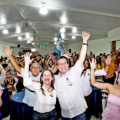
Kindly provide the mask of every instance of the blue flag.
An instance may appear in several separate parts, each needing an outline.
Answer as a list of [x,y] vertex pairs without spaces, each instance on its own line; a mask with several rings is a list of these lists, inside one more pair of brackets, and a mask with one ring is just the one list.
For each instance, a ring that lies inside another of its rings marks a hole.
[[56,53],[60,56],[61,56],[61,52],[63,54],[65,54],[65,51],[63,45],[63,41],[61,36],[60,34],[56,44],[54,51]]

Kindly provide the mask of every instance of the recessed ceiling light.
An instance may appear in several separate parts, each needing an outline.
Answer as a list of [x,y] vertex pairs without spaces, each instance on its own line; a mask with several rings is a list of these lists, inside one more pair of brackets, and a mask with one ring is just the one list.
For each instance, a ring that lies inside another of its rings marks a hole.
[[28,33],[25,34],[25,35],[27,39],[30,38],[30,34]]
[[61,28],[60,31],[62,33],[66,32],[65,31],[65,28]]
[[9,33],[7,29],[4,29],[2,33],[4,34],[8,34]]
[[32,42],[28,40],[27,42],[28,44]]
[[77,31],[76,27],[73,27],[72,32],[74,33],[78,32]]
[[54,38],[54,41],[57,41],[58,38]]
[[5,16],[4,18],[2,15],[1,20],[1,24],[5,24],[6,22]]
[[29,40],[32,41],[33,41],[33,37],[30,37]]
[[21,30],[19,26],[17,26],[16,29],[16,33],[21,33]]
[[32,42],[32,46],[33,45],[36,43]]
[[31,48],[32,53],[33,52],[36,51],[36,48]]
[[20,36],[19,35],[18,40],[22,40],[22,37]]
[[65,16],[62,16],[61,19],[61,23],[66,24],[68,20],[67,19]]
[[72,36],[72,39],[75,39],[76,37],[77,36]]
[[44,6],[42,6],[39,11],[40,14],[44,15],[48,14],[48,9]]

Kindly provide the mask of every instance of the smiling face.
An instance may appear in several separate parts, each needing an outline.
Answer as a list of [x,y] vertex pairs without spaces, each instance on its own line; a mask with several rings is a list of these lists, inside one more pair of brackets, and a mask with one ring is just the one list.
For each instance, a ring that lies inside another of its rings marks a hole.
[[49,65],[52,66],[53,65],[52,61],[49,61]]
[[6,72],[6,77],[7,79],[11,77],[11,76],[10,72]]
[[69,70],[69,65],[66,59],[64,58],[60,59],[57,61],[57,68],[62,76],[66,74],[65,73]]
[[105,62],[106,57],[103,55],[101,57],[101,61],[104,62]]
[[44,70],[41,76],[41,80],[44,82],[42,83],[47,85],[51,84],[51,82],[53,79],[53,77],[50,71],[49,70],[45,70],[45,72]]
[[84,65],[84,69],[89,68],[89,61],[87,60],[85,60],[83,64]]
[[30,68],[33,76],[35,76],[35,77],[39,75],[40,69],[40,64],[38,63],[34,63],[30,66],[32,67]]

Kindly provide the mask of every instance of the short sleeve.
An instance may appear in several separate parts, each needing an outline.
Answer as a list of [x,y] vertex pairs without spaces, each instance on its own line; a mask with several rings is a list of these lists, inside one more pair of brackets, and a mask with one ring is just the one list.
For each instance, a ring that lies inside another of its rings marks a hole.
[[22,77],[23,77],[24,71],[23,67],[22,69],[21,67],[21,71],[20,75],[17,71],[17,76]]

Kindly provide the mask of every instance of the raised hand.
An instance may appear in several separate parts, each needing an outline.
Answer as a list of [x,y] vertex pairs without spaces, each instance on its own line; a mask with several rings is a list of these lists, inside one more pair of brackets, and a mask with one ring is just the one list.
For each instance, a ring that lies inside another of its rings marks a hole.
[[33,60],[34,59],[30,60],[30,53],[28,53],[24,54],[25,65],[26,64],[30,64]]
[[8,57],[12,56],[12,51],[14,50],[11,50],[7,47],[3,47],[3,51]]
[[90,37],[90,33],[85,31],[82,31],[82,34],[83,42],[86,42],[87,44],[87,42]]
[[92,58],[92,61],[89,60],[91,68],[91,69],[95,69],[96,67],[96,59],[94,58]]
[[72,54],[68,52],[63,55],[62,54],[60,55],[67,57],[65,58],[70,59],[72,55]]
[[112,59],[110,55],[108,56],[107,57],[105,61],[106,65],[110,65],[111,61],[111,59]]

